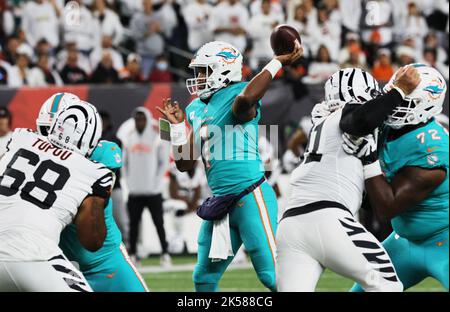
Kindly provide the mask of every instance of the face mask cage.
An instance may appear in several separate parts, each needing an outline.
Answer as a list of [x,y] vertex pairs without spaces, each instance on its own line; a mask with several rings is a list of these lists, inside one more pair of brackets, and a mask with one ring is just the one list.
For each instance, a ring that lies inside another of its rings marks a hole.
[[393,128],[398,129],[406,125],[419,123],[420,121],[416,119],[414,112],[419,103],[417,99],[409,99],[403,101],[403,105],[396,107],[391,115],[389,115],[385,123],[387,125]]
[[40,135],[47,136],[48,136],[50,128],[49,126],[39,125],[38,127],[38,131]]
[[[206,94],[210,94],[208,93],[212,90],[208,83],[209,77],[212,72],[209,66],[205,65],[196,65],[193,67],[194,73],[194,78],[191,78],[186,80],[186,86],[188,90],[191,95],[196,95],[200,97],[204,96]],[[201,69],[203,69],[205,73],[204,77],[199,78],[199,74],[201,73]]]

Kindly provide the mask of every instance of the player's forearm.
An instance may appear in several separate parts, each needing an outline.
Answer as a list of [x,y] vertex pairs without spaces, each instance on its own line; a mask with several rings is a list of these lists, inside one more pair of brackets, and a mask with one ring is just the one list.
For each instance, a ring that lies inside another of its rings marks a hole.
[[396,90],[394,89],[379,97],[369,101],[362,105],[356,104],[349,104],[345,106],[342,112],[342,116],[340,122],[340,127],[342,131],[355,136],[364,136],[373,132],[376,128],[381,126],[389,114],[391,114],[394,108],[401,105],[403,100],[401,94]]
[[400,205],[393,188],[392,187],[383,175],[379,175],[365,180],[365,185],[368,195],[370,203],[379,218],[386,221],[390,220],[405,210],[407,208]]

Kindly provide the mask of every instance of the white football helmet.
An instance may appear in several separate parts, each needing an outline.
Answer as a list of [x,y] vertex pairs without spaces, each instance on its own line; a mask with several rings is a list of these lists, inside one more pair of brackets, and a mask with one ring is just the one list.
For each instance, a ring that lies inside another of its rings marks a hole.
[[[194,78],[188,79],[186,81],[186,86],[190,94],[199,96],[202,99],[208,99],[213,93],[226,86],[231,82],[239,82],[242,78],[242,66],[243,58],[241,53],[234,47],[226,42],[214,41],[205,44],[198,50],[190,64],[189,67],[194,70]],[[201,68],[205,69],[206,77],[202,78],[198,78],[198,70]]]
[[338,100],[347,103],[364,103],[381,95],[381,92],[378,83],[370,73],[358,68],[345,68],[334,73],[325,83],[325,99],[329,101],[334,100]]
[[[396,107],[391,115],[390,114],[385,122],[385,124],[395,129],[398,129],[406,125],[413,125],[425,122],[437,115],[441,113],[442,110],[447,88],[446,82],[442,75],[435,69],[424,64],[414,63],[407,66],[414,66],[418,71],[420,75],[421,81],[417,87],[413,92],[406,96],[402,106]],[[396,78],[397,71],[383,89],[386,92],[390,91]]]
[[69,93],[55,93],[43,103],[39,112],[38,117],[36,120],[36,125],[37,131],[40,135],[47,136],[52,122],[54,117],[58,111],[63,109],[72,104],[76,104],[80,101],[79,97],[73,94]]
[[91,104],[80,100],[78,104],[71,105],[59,111],[52,122],[48,138],[51,143],[58,147],[67,149],[78,153],[86,157],[90,156],[100,140],[102,132],[102,120],[96,108]]

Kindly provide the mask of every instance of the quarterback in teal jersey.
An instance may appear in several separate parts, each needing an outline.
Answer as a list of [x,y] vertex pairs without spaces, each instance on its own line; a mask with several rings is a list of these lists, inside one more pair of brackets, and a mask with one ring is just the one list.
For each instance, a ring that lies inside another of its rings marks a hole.
[[[198,96],[186,109],[187,120],[191,127],[191,133],[187,135],[185,124],[185,115],[176,102],[172,103],[170,99],[165,99],[163,108],[158,108],[171,124],[170,134],[177,168],[181,171],[190,170],[200,153],[204,163],[208,182],[215,199],[221,199],[238,194],[244,194],[236,203],[231,205],[229,212],[221,219],[209,219],[205,217],[198,236],[198,257],[193,276],[196,291],[218,291],[219,280],[242,244],[250,256],[258,277],[263,284],[272,291],[276,290],[275,266],[276,256],[275,235],[277,224],[277,201],[273,189],[264,179],[264,168],[258,152],[258,122],[260,118],[260,101],[278,70],[300,57],[303,51],[301,45],[297,42],[293,51],[289,54],[275,57],[265,68],[248,83],[242,81],[242,55],[236,48],[226,42],[214,41],[206,44],[198,50],[189,67],[194,69],[194,78],[186,80],[189,92]],[[210,213],[214,213],[216,207],[212,206]]]
[[[104,212],[107,234],[102,247],[95,252],[91,252],[85,249],[78,240],[76,226],[73,224],[68,225],[61,234],[60,243],[60,247],[69,260],[77,262],[82,272],[92,289],[97,292],[123,292],[127,291],[140,292],[148,291],[145,282],[136,269],[128,255],[125,247],[122,242],[122,237],[117,225],[113,217],[113,206],[112,199],[109,200]],[[39,133],[46,135],[48,124],[52,120],[53,116],[57,111],[75,103],[78,98],[74,95],[69,93],[58,93],[49,98],[43,105],[40,111],[37,121],[37,128]],[[122,155],[120,147],[115,143],[102,140],[97,146],[90,157],[91,160],[101,163],[114,172],[118,170],[122,167]]]
[[[402,96],[401,104],[396,106],[387,117],[378,140],[378,154],[376,140],[372,134],[360,140],[347,141],[347,149],[355,152],[372,174],[364,181],[371,205],[380,217],[391,221],[394,232],[382,243],[390,257],[405,290],[417,284],[427,277],[431,277],[437,280],[448,290],[449,270],[449,188],[448,182],[449,166],[449,142],[448,131],[433,118],[441,112],[447,87],[444,78],[437,70],[423,64],[412,64],[420,76],[420,83],[412,93]],[[395,82],[397,72],[385,88],[386,93],[396,87]],[[359,285],[355,285],[351,291],[363,291]]]

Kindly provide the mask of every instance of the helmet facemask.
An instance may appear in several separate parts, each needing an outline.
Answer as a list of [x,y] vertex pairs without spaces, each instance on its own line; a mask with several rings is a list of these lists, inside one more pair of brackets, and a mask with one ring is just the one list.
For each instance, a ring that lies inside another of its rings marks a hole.
[[209,76],[212,74],[212,70],[209,66],[205,65],[199,65],[195,64],[197,65],[191,67],[194,72],[194,78],[186,79],[186,86],[190,94],[199,96],[201,99],[205,99],[209,97],[213,92],[211,85],[212,81]]

